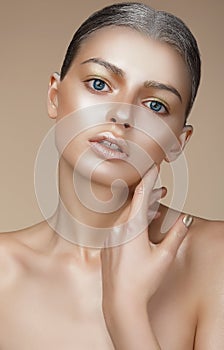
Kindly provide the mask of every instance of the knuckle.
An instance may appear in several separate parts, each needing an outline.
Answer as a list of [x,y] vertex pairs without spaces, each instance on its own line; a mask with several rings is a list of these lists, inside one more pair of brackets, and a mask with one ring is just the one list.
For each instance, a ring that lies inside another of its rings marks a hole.
[[175,237],[178,239],[183,239],[185,235],[185,232],[184,232],[179,229],[180,230],[175,230],[174,235],[175,233]]
[[170,263],[174,260],[175,254],[170,250],[166,248],[164,248],[160,250],[160,258],[162,262],[167,264]]

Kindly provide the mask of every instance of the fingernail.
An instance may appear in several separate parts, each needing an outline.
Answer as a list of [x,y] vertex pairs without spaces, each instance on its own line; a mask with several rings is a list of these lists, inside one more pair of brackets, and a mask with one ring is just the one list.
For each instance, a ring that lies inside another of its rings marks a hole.
[[185,215],[182,220],[185,226],[185,227],[189,228],[193,221],[193,217],[190,215]]

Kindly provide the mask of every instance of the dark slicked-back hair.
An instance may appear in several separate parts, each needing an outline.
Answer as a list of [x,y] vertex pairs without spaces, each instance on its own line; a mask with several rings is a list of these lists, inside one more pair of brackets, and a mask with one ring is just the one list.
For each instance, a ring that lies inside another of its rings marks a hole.
[[80,48],[83,41],[92,33],[104,27],[113,26],[122,26],[131,28],[145,34],[158,41],[167,43],[177,50],[184,60],[189,71],[191,79],[191,97],[185,114],[188,115],[191,109],[196,96],[200,80],[201,65],[200,56],[196,40],[184,22],[175,16],[169,13],[151,8],[144,4],[135,2],[124,2],[108,6],[94,13],[88,18],[83,23],[75,33],[69,46],[61,69],[61,80],[63,80]]

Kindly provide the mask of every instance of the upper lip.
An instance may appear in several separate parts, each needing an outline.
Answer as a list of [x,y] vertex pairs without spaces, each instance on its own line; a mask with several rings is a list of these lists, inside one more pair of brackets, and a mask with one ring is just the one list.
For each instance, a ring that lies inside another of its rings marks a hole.
[[99,142],[105,140],[106,140],[117,145],[121,150],[124,154],[125,152],[127,156],[128,154],[128,145],[126,141],[122,138],[115,137],[112,132],[102,132],[104,133],[100,133],[94,136],[89,139],[89,142]]

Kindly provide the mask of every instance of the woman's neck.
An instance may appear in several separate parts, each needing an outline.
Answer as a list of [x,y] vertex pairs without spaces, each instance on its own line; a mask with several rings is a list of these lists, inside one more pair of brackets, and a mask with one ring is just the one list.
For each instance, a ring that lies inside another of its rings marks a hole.
[[[104,243],[109,234],[115,238],[115,246],[117,237],[119,242],[119,235],[122,235],[123,225],[127,220],[129,214],[131,201],[133,194],[133,189],[129,192],[125,203],[124,199],[127,194],[125,189],[119,188],[115,189],[114,202],[106,207],[105,203],[109,203],[112,196],[111,187],[100,184],[96,182],[91,182],[91,197],[90,194],[90,180],[76,171],[74,177],[76,177],[76,192],[74,188],[73,174],[73,170],[71,166],[62,159],[59,165],[59,187],[60,199],[57,210],[52,218],[48,220],[50,225],[57,234],[66,240],[80,247],[81,250],[86,249],[88,253],[92,250],[104,247]],[[159,210],[161,214],[160,218],[151,222],[149,229],[149,238],[153,243],[157,243],[164,239],[164,234],[161,234],[161,228],[167,213],[167,207],[160,205]],[[179,213],[169,209],[169,218],[177,217]],[[95,208],[93,198],[95,201]]]
[[125,222],[128,216],[129,206],[132,196],[131,191],[127,191],[127,186],[120,185],[113,188],[113,194],[111,191],[111,186],[103,185],[95,181],[92,182],[82,174],[77,171],[73,172],[72,168],[62,157],[59,164],[59,185],[60,201],[56,213],[51,219],[51,224],[62,237],[72,242],[91,247],[102,247],[106,236],[110,233],[113,227],[118,226]]

